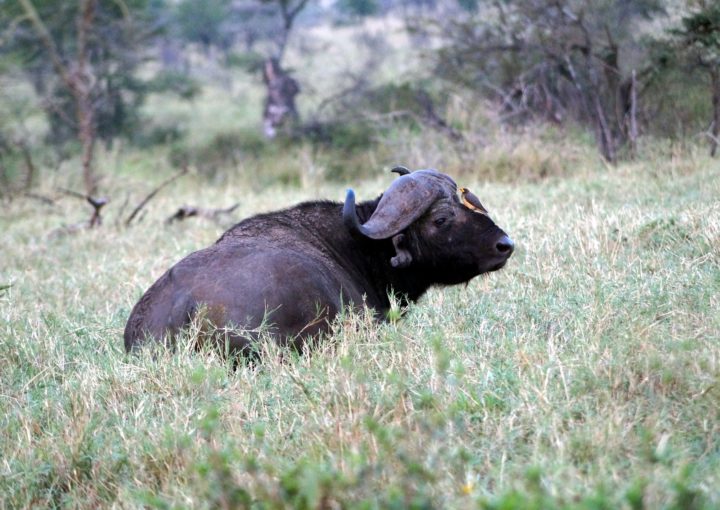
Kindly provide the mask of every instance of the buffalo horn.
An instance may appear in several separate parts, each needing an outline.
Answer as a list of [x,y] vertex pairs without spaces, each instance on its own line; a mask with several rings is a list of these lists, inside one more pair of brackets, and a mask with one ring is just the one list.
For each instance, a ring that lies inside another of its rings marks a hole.
[[442,196],[453,196],[456,192],[456,185],[451,178],[432,170],[420,170],[403,176],[395,180],[381,198],[375,211],[366,223],[360,224],[356,214],[355,197],[353,190],[348,190],[343,211],[343,217],[346,227],[351,231],[373,239],[387,239],[402,231],[426,212],[433,202]]
[[346,198],[343,209],[343,221],[345,225],[352,233],[361,234],[365,236],[369,236],[369,234],[363,226],[359,222],[356,211],[355,194],[351,188],[347,190]]

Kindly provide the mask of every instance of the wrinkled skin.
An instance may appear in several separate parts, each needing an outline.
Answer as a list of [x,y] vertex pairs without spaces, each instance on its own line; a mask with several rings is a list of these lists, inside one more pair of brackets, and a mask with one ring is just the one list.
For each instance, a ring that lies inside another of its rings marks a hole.
[[393,292],[406,304],[416,301],[433,285],[463,284],[479,274],[497,270],[504,266],[514,248],[511,239],[487,216],[461,205],[453,179],[434,171],[419,171],[400,178],[378,199],[354,206],[354,194],[350,190],[345,204],[321,201],[304,203],[282,211],[251,217],[231,228],[214,245],[189,255],[160,277],[133,308],[125,330],[125,348],[129,351],[152,339],[171,343],[175,334],[201,310],[207,322],[226,331],[208,335],[212,340],[226,345],[233,352],[245,351],[256,337],[255,331],[262,325],[281,343],[290,342],[298,348],[306,338],[328,330],[331,321],[344,306],[362,307],[364,302],[383,318],[390,307],[389,293]]

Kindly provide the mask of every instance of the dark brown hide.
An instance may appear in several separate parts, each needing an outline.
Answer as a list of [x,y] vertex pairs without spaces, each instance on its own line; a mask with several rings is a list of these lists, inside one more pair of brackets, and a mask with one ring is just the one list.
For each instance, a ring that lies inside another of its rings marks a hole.
[[125,330],[125,347],[129,351],[149,338],[169,340],[201,310],[214,326],[228,330],[220,341],[227,339],[233,352],[245,349],[256,336],[251,332],[264,324],[279,341],[301,342],[303,338],[328,330],[330,322],[343,306],[362,306],[363,301],[383,318],[390,307],[389,293],[393,292],[405,302],[415,302],[430,286],[463,283],[480,274],[502,268],[514,249],[512,241],[487,215],[474,212],[461,204],[453,180],[437,171],[423,170],[400,176],[380,198],[356,206],[351,189],[345,204],[329,202],[308,202],[285,210],[252,217],[231,228],[212,246],[189,255],[166,272],[143,296],[132,311]]

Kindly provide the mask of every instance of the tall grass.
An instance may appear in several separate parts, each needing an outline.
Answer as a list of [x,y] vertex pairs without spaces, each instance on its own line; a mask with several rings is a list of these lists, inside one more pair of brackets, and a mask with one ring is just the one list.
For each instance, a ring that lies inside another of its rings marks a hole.
[[[103,189],[111,196],[102,228],[69,232],[61,227],[89,217],[86,203],[65,196],[51,205],[25,196],[0,205],[0,508],[46,507],[255,508],[717,508],[720,499],[720,169],[693,144],[642,140],[638,159],[615,168],[604,167],[587,135],[534,126],[513,130],[496,129],[500,119],[482,104],[454,95],[444,103],[443,116],[467,135],[457,144],[426,128],[394,126],[367,150],[346,154],[307,143],[262,145],[256,135],[262,89],[258,78],[235,72],[225,85],[206,85],[193,104],[161,95],[150,98],[143,112],[159,128],[176,127],[184,136],[178,148],[198,152],[190,174],[161,192],[134,226],[124,229],[122,220],[146,192],[172,172],[167,147],[97,149]],[[395,164],[440,168],[474,191],[519,247],[505,269],[462,286],[432,290],[398,320],[380,324],[350,312],[338,318],[333,332],[308,354],[297,356],[264,341],[262,363],[233,369],[214,352],[191,353],[192,330],[176,352],[123,353],[122,332],[132,305],[157,277],[187,253],[212,243],[234,220],[315,198],[341,199],[350,185],[362,200],[380,194],[393,179],[386,169]],[[288,56],[302,83],[317,83],[299,96],[303,116],[339,85],[348,53],[362,47],[351,28],[328,31],[321,26],[293,46]],[[373,31],[387,35],[388,55],[372,79],[423,74],[402,49],[410,45],[394,22],[369,22]],[[57,186],[81,189],[76,158],[51,169],[40,160],[37,194],[57,195]],[[238,202],[240,207],[220,224],[200,219],[165,225],[163,221],[183,204],[223,208]],[[26,127],[40,141],[44,127],[36,111]],[[8,89],[1,111],[25,93]],[[301,50],[327,49],[325,58],[311,58]],[[213,147],[232,156],[213,160]],[[366,57],[359,53],[349,60],[361,67]]]
[[[399,321],[375,324],[361,314],[339,317],[333,334],[307,355],[295,356],[264,343],[263,363],[233,370],[213,352],[191,353],[186,340],[177,351],[124,355],[121,334],[131,307],[145,289],[175,260],[214,241],[225,226],[201,220],[165,226],[161,221],[183,203],[228,205],[240,200],[238,218],[320,196],[339,200],[350,183],[364,199],[383,191],[392,176],[335,184],[320,180],[307,188],[275,185],[253,189],[238,175],[214,186],[196,175],[179,182],[151,202],[144,220],[130,229],[112,225],[125,189],[135,200],[150,160],[119,161],[118,173],[105,183],[119,195],[103,228],[69,235],[54,231],[60,224],[85,217],[84,204],[67,197],[51,207],[25,198],[5,205],[0,220],[0,289],[0,323],[0,507],[116,507],[401,508],[713,508],[720,505],[720,179],[717,165],[685,146],[666,151],[648,146],[644,160],[608,169],[587,159],[544,178],[487,180],[483,158],[450,169],[461,185],[470,186],[519,246],[506,269],[463,286],[432,290]],[[429,158],[452,158],[425,147]]]

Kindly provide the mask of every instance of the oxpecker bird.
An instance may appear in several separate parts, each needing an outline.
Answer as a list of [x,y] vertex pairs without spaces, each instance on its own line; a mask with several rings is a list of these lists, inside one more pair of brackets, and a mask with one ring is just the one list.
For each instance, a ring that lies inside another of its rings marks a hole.
[[462,203],[468,208],[474,211],[484,214],[488,215],[488,212],[481,203],[476,195],[474,195],[468,188],[462,187],[459,190],[461,198]]

